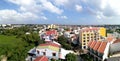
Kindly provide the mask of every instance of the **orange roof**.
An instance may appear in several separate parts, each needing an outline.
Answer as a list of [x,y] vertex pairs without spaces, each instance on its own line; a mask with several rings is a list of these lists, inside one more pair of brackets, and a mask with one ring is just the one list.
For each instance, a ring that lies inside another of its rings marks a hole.
[[89,47],[91,45],[93,41],[89,41],[88,44]]
[[49,30],[51,31],[46,31],[46,35],[57,34],[57,31],[55,30]]
[[120,39],[118,39],[113,42],[114,43],[119,43],[120,41]]
[[45,56],[39,56],[41,57],[37,57],[34,61],[48,61],[48,58]]
[[49,46],[60,47],[60,45],[56,44],[51,42],[51,43],[40,44],[39,46]]
[[91,45],[90,44],[90,48],[94,48],[94,47],[96,43],[96,41],[93,41]]
[[100,47],[101,41],[98,41],[93,49],[96,50]]
[[103,53],[104,53],[105,47],[106,49],[107,42],[102,42],[99,48],[98,47],[98,52]]

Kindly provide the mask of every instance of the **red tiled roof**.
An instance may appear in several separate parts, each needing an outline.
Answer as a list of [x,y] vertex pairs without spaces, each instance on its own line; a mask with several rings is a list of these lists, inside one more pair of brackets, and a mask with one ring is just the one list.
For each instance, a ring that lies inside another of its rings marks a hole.
[[93,41],[89,41],[88,43],[88,47],[90,47],[90,45],[91,45]]
[[49,46],[60,47],[60,45],[56,44],[51,42],[51,43],[40,44],[39,46]]
[[57,31],[55,30],[49,30],[51,31],[46,31],[46,35],[57,34]]
[[104,53],[105,47],[106,49],[107,42],[102,42],[99,48],[98,47],[98,52],[103,53]]
[[114,43],[119,43],[120,41],[120,39],[118,39],[113,42]]
[[89,32],[87,31],[97,30],[100,28],[94,27],[91,28],[86,28],[82,29],[83,33],[85,31]]
[[48,61],[48,58],[45,56],[39,56],[41,57],[37,57],[34,61]]
[[94,48],[92,49],[96,50],[100,47],[101,43],[101,41],[97,41],[97,42]]
[[90,48],[94,48],[94,47],[96,43],[96,41],[93,41],[91,45],[90,44]]

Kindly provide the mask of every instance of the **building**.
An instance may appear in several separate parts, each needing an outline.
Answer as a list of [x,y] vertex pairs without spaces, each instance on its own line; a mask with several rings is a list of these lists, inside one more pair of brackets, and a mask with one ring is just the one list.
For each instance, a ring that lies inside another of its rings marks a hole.
[[56,44],[51,42],[51,43],[40,44],[36,49],[36,56],[45,56],[49,58],[50,59],[54,58],[55,59],[59,59],[59,55],[60,45]]
[[37,57],[34,61],[49,61],[47,57],[45,56],[41,56]]
[[57,30],[55,30],[51,29],[53,30],[48,30],[45,32],[45,36],[49,36],[51,40],[57,39],[58,38],[58,34]]
[[[35,47],[28,52],[28,57],[26,58],[26,61],[40,61],[40,60],[42,61],[42,59],[41,59],[43,57],[44,59],[43,60],[46,60],[47,61],[47,60],[50,61],[51,59],[55,59],[58,60],[58,59],[61,59],[64,60],[66,55],[70,53],[75,53],[72,51],[71,50],[65,50],[65,49],[61,48],[61,45],[58,43],[54,41],[52,42],[41,44],[39,46]],[[46,57],[48,57],[46,58]],[[48,58],[48,59],[47,59]]]
[[87,49],[88,47],[87,46],[89,41],[91,41],[95,40],[100,41],[100,40],[105,38],[106,36],[106,29],[102,27],[84,27],[86,28],[82,28],[80,31],[79,36],[79,41],[82,49]]
[[53,24],[50,25],[49,24],[47,28],[50,29],[54,29],[58,28],[58,26]]
[[106,28],[102,27],[100,27],[99,30],[99,32],[102,37],[106,37]]
[[[120,59],[120,48],[116,46],[120,46],[120,39],[117,40],[107,41],[108,40],[104,41],[89,41],[88,46],[88,54],[93,57],[93,61],[112,61],[110,60],[116,61],[120,61],[118,59]],[[115,59],[116,57],[117,59]]]

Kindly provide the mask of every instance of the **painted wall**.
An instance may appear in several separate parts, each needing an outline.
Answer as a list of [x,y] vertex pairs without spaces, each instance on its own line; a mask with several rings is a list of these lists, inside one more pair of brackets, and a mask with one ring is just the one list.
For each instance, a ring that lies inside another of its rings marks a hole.
[[101,27],[99,31],[100,35],[104,37],[106,37],[106,28],[102,27]]
[[[36,54],[38,56],[42,56],[43,54],[43,52],[45,52],[47,57],[51,59],[52,58],[58,59],[59,57],[59,52],[54,51],[49,49],[36,49]],[[56,56],[53,56],[53,53],[56,53]],[[37,52],[37,51],[39,51],[39,55]]]

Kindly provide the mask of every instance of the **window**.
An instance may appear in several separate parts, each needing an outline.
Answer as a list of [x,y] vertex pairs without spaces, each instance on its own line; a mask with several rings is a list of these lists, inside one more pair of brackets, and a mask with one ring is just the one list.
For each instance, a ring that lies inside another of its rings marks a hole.
[[53,56],[56,56],[56,53],[52,53]]
[[43,51],[43,55],[46,55],[45,51],[44,53]]
[[89,40],[86,41],[89,42]]
[[86,35],[89,36],[89,34]]
[[85,34],[82,35],[85,36]]
[[91,35],[93,35],[92,33]]
[[85,40],[82,41],[85,42]]
[[86,43],[82,44],[85,45],[85,44]]
[[84,46],[84,49],[86,49],[86,46]]

